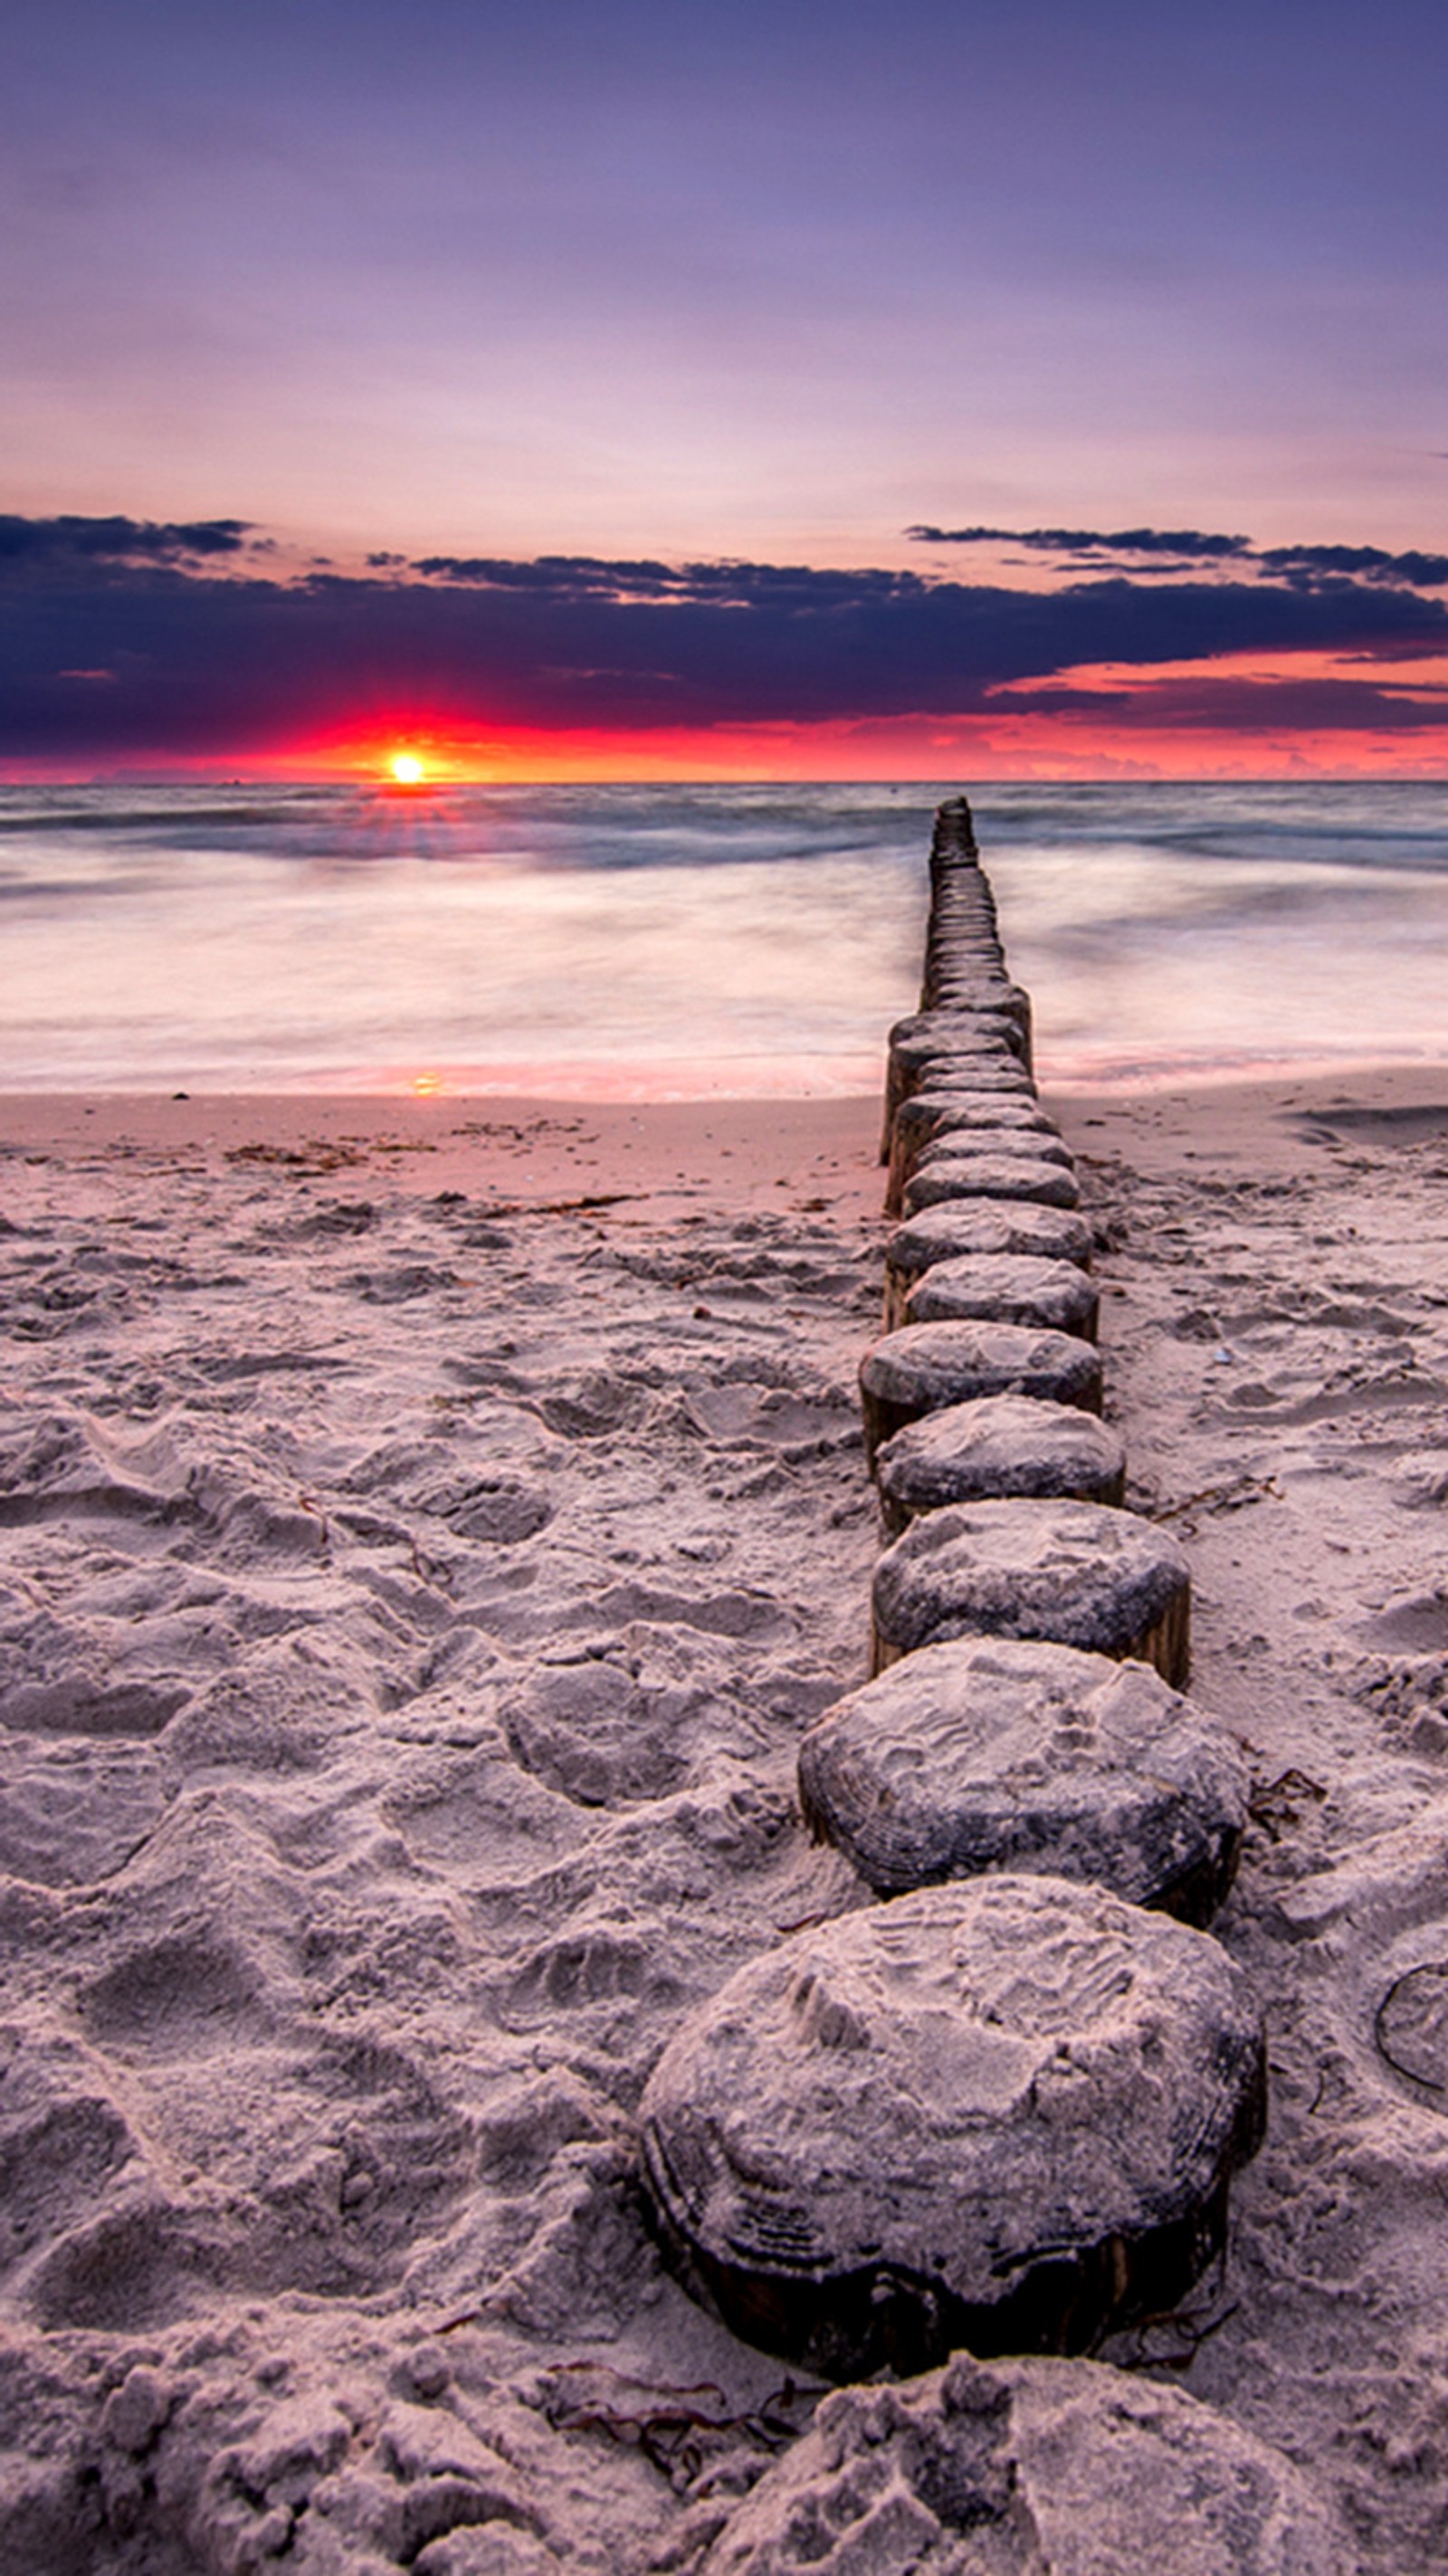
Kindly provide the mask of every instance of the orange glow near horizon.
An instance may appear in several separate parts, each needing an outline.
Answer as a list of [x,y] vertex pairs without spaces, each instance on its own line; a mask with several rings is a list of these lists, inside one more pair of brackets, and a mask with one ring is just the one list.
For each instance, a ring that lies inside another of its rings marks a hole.
[[[1007,700],[992,715],[721,728],[691,733],[518,732],[478,748],[459,740],[428,761],[427,783],[445,787],[616,784],[938,781],[958,775],[978,780],[1211,779],[1442,777],[1448,769],[1448,745],[1429,734],[1284,725],[1269,732],[1174,720],[1174,709],[1124,722],[1108,700],[1099,716],[1084,707],[1069,717],[1014,711]],[[285,757],[252,763],[253,775],[314,775],[342,782],[376,771],[371,759],[339,744],[290,746]]]
[[[252,768],[275,775],[287,766],[339,781],[373,775],[382,762],[396,785],[425,783],[399,777],[398,757],[420,761],[426,783],[437,787],[758,782],[999,780],[1442,777],[1448,768],[1448,726],[1375,724],[1370,706],[1359,723],[1323,724],[1300,683],[1373,679],[1403,699],[1428,708],[1448,696],[1448,658],[1372,662],[1330,653],[1240,654],[1148,666],[1081,666],[1045,681],[1002,684],[987,707],[958,715],[911,715],[644,729],[511,727],[492,733],[442,712],[413,707],[384,752],[376,732],[313,734]],[[1070,689],[1073,704],[1036,707],[1029,702],[1034,688]]]
[[[1024,680],[998,686],[985,706],[971,712],[627,729],[515,725],[489,732],[449,713],[413,707],[387,733],[378,725],[307,731],[255,751],[199,758],[139,754],[107,764],[102,777],[312,779],[406,795],[449,788],[608,784],[975,781],[1443,778],[1448,772],[1448,656],[1402,660],[1282,652],[1143,666],[1081,666],[1043,682]],[[14,783],[99,779],[94,761],[53,761],[0,758],[0,779]],[[1314,695],[1313,683],[1377,685],[1328,724],[1332,693]],[[1055,703],[1032,704],[1037,688]]]
[[1441,779],[1448,775],[1448,743],[1428,733],[1283,726],[1271,731],[1085,716],[1008,715],[721,729],[689,735],[522,734],[490,739],[483,756],[463,742],[428,760],[421,782],[399,782],[374,750],[305,738],[227,757],[145,756],[109,761],[0,757],[0,785],[283,781],[357,786],[404,798],[441,788],[611,784],[873,783],[1110,780]]

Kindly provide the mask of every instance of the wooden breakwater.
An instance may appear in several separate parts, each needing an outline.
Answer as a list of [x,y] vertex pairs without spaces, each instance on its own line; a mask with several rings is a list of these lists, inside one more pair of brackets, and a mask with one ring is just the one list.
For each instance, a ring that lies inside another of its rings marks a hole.
[[[1232,1881],[1246,1815],[1246,1769],[1234,1738],[1188,1698],[1190,1570],[1175,1540],[1123,1506],[1126,1459],[1104,1412],[1090,1235],[1070,1154],[1036,1094],[1030,1000],[1011,978],[964,798],[936,815],[920,1008],[890,1031],[882,1151],[894,1229],[885,1252],[884,1330],[859,1369],[865,1445],[884,1524],[871,1604],[872,1678],[809,1728],[798,1756],[803,1820],[842,1849],[880,1903],[796,1934],[737,1974],[666,2050],[640,2109],[644,2169],[665,2254],[690,2289],[743,2336],[839,2380],[930,2370],[949,2356],[1085,2355],[1116,2325],[1173,2307],[1226,2246],[1230,2179],[1261,2140],[1266,2113],[1263,2025],[1245,1980],[1206,1929]],[[1221,2499],[1241,2491],[1243,2435],[1204,2408],[1190,2409],[1201,2469],[1190,2506],[1204,2540]],[[1118,2564],[1198,2564],[1191,2533],[1161,2523],[1166,2487],[1145,2477]],[[1301,2495],[1292,2512],[1317,2534],[1303,2566],[1337,2569],[1336,2542]],[[1288,2464],[1253,2445],[1260,2497],[1282,2494]],[[1073,2405],[1115,2376],[1081,2359]],[[748,2547],[722,2542],[721,2568],[752,2570]]]
[[919,1011],[890,1031],[882,1155],[887,1165],[886,1211],[902,1221],[886,1250],[885,1335],[864,1358],[860,1383],[868,1461],[896,1539],[874,1583],[872,1665],[877,1672],[902,1652],[952,1636],[992,1633],[1148,1660],[1178,1689],[1188,1680],[1190,1575],[1183,1553],[1166,1534],[1122,1511],[1125,1462],[1119,1441],[1098,1418],[1089,1432],[1077,1417],[1104,1410],[1095,1296],[1086,1284],[1093,1246],[1070,1153],[1036,1096],[1029,997],[1011,980],[967,802],[962,797],[939,808],[930,853],[931,892]]

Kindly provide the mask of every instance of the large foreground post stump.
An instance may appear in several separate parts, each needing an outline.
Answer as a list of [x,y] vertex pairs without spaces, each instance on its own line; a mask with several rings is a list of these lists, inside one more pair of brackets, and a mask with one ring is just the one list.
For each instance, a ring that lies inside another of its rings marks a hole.
[[1331,2509],[1284,2455],[1185,2391],[1086,2360],[1024,2358],[983,2364],[964,2356],[907,2385],[841,2389],[821,2403],[811,2427],[758,2482],[710,2549],[700,2576],[1353,2576],[1359,2558]]
[[906,1424],[878,1449],[874,1463],[882,1514],[887,1530],[897,1537],[918,1514],[967,1501],[1018,1496],[1072,1499],[1117,1505],[1124,1499],[1125,1447],[1115,1430],[1079,1407],[1004,1393],[951,1405]]
[[950,1201],[924,1210],[893,1231],[885,1250],[885,1317],[887,1328],[901,1322],[906,1298],[914,1281],[937,1262],[969,1255],[1026,1255],[1067,1261],[1088,1269],[1094,1245],[1089,1221],[1074,1212],[1051,1209],[1028,1202]]
[[1078,1265],[1064,1260],[1007,1254],[958,1256],[932,1265],[919,1277],[907,1297],[905,1320],[911,1323],[970,1319],[1004,1321],[1068,1332],[1094,1342],[1098,1336],[1099,1302],[1096,1286]]
[[879,1560],[872,1590],[874,1673],[920,1646],[970,1634],[1033,1638],[1153,1664],[1174,1689],[1188,1680],[1190,1577],[1186,1555],[1169,1533],[1131,1513],[1077,1501],[985,1500],[929,1512],[912,1523]]
[[802,1810],[815,1834],[836,1844],[881,1897],[990,1870],[1041,1870],[1074,1880],[1096,1880],[1132,1903],[1157,1907],[1195,1925],[1207,1923],[1232,1883],[1246,1819],[1248,1772],[1241,1752],[1217,1721],[1165,1685],[1154,1671],[1047,1643],[968,1639],[925,1647],[837,1704],[801,1739],[798,1766]]
[[906,1326],[881,1338],[864,1356],[859,1372],[866,1455],[872,1473],[879,1445],[907,1423],[946,1406],[993,1394],[1018,1393],[1099,1413],[1102,1400],[1101,1361],[1095,1347],[1072,1334],[1014,1324],[964,1319]]
[[1049,1877],[1005,1876],[930,1888],[794,1937],[739,1972],[676,2034],[648,2085],[640,2110],[644,2167],[666,2254],[688,2286],[744,2338],[838,2377],[922,2369],[962,2344],[977,2353],[1081,2350],[1130,2315],[1174,2305],[1224,2242],[1230,2176],[1260,2143],[1265,2107],[1264,2037],[1244,1976],[1209,1937],[1092,1888]]

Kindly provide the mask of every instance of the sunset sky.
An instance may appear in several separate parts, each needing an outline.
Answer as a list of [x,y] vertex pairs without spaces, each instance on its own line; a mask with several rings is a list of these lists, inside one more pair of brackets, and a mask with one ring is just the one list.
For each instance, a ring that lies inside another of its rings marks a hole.
[[247,0],[13,0],[0,122],[4,376],[0,433],[0,772],[13,778],[169,771],[363,772],[402,745],[439,771],[479,776],[1438,773],[1448,770],[1447,11],[1424,0],[1221,0],[1192,10],[1140,0],[728,0]]

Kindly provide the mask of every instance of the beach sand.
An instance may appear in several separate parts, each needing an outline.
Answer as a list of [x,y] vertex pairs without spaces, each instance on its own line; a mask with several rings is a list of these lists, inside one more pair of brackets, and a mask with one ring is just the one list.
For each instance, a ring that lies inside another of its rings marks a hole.
[[[30,1099],[0,1103],[8,1362],[0,1408],[0,1932],[1,2564],[98,2576],[228,2576],[251,2567],[495,2576],[689,2567],[732,2503],[809,2418],[812,2394],[702,2314],[661,2270],[642,2217],[631,2114],[680,2017],[783,1931],[873,1901],[839,1857],[805,1840],[792,1786],[800,1730],[865,1672],[878,1521],[862,1463],[854,1369],[878,1322],[882,1225],[875,1100],[595,1108],[524,1100]],[[1273,2093],[1268,2145],[1238,2182],[1229,2261],[1180,2315],[1115,2339],[1107,2358],[1158,2368],[1288,2451],[1350,2514],[1365,2570],[1440,2563],[1448,2481],[1448,1074],[1414,1069],[1173,1093],[1052,1098],[1098,1226],[1109,1412],[1125,1432],[1133,1501],[1182,1537],[1194,1566],[1195,1695],[1247,1743],[1257,1799],[1240,1881],[1217,1927],[1268,2009]]]

